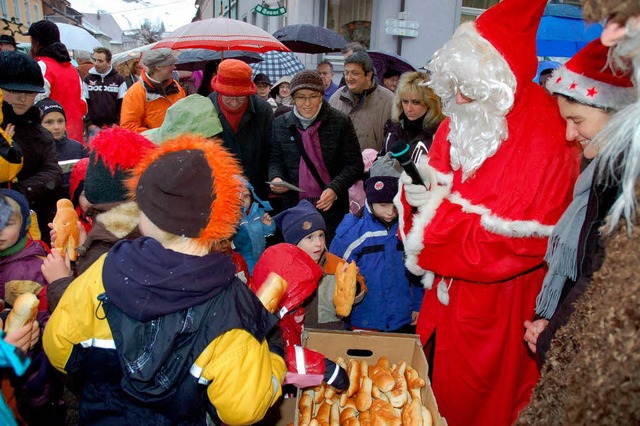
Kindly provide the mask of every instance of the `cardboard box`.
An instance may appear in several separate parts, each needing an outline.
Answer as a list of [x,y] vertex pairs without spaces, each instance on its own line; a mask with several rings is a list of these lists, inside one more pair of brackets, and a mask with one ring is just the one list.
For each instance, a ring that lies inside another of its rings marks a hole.
[[[343,357],[347,362],[350,357],[359,360],[365,359],[370,365],[375,364],[381,356],[386,356],[391,363],[399,363],[403,361],[415,369],[427,383],[426,387],[422,389],[422,401],[431,414],[434,426],[446,426],[448,422],[439,414],[438,407],[428,377],[428,365],[418,336],[406,334],[367,332],[328,331],[313,329],[308,329],[303,333],[302,340],[304,346],[322,353],[328,358],[334,360],[338,357]],[[298,424],[297,420],[298,413],[296,403],[295,412],[295,424]],[[300,398],[300,390],[297,397]]]

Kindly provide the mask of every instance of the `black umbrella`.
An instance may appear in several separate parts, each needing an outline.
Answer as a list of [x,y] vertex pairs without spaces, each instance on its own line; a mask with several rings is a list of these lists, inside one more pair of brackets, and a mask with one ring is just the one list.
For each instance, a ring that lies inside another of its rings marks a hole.
[[347,43],[343,36],[332,30],[322,27],[309,24],[297,24],[284,27],[273,33],[273,36],[294,52],[315,54],[318,53],[339,52]]
[[176,64],[176,68],[179,70],[189,71],[202,70],[209,61],[216,60],[229,59],[231,58],[241,60],[249,64],[263,61],[263,59],[259,53],[248,51],[216,51],[205,49],[191,49],[181,51]]
[[376,76],[381,84],[383,76],[389,69],[398,71],[400,73],[417,71],[414,67],[406,61],[406,59],[398,55],[380,50],[381,51],[367,51],[368,54],[372,60],[376,72]]

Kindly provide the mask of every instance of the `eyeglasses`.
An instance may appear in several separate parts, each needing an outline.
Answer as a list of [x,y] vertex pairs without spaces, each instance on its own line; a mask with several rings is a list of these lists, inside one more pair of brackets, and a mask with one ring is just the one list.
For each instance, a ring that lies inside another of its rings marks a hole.
[[2,89],[4,93],[7,93],[17,98],[34,98],[36,97],[38,93],[34,92],[14,91],[15,90]]
[[311,96],[294,96],[294,100],[299,103],[314,102],[316,102],[322,98],[322,96],[320,95],[313,95]]

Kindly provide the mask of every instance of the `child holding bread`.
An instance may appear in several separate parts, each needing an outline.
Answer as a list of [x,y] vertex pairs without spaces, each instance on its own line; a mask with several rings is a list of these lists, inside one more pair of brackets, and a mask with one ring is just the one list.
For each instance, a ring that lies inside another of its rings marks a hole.
[[[220,242],[232,236],[240,218],[241,169],[236,159],[217,142],[196,135],[183,135],[167,141],[145,155],[134,169],[127,186],[139,209],[139,229],[143,236],[132,240],[121,240],[95,262],[67,288],[51,316],[43,336],[44,347],[54,366],[61,371],[86,378],[80,401],[79,424],[148,425],[189,424],[205,425],[209,414],[216,424],[243,425],[256,423],[281,395],[281,384],[286,371],[281,340],[272,339],[277,317],[267,311],[249,287],[236,277],[236,268],[229,256],[213,250]],[[108,129],[101,132],[94,141],[106,133]]]
[[[344,330],[345,326],[343,321],[337,314],[334,302],[334,294],[336,287],[336,274],[340,274],[343,270],[337,271],[338,267],[347,267],[341,259],[327,251],[325,238],[326,228],[323,217],[309,201],[301,200],[297,205],[280,213],[273,218],[282,232],[285,242],[295,245],[304,251],[319,265],[323,268],[323,277],[319,282],[317,291],[302,304],[305,310],[304,326],[310,328]],[[360,276],[357,293],[353,301],[346,302],[350,310],[352,304],[360,302],[366,293],[366,286]]]
[[[27,321],[32,329],[37,322],[44,327],[49,317],[46,295],[47,283],[40,268],[47,253],[41,242],[32,239],[28,232],[30,225],[31,213],[27,199],[17,191],[6,189],[0,189],[0,196],[10,208],[10,216],[0,228],[0,296],[9,308],[16,304],[15,309],[23,309],[15,303],[21,299],[20,294],[31,293],[37,296],[37,321]],[[52,424],[63,424],[65,416],[65,410],[62,401],[62,382],[48,360],[40,344],[30,345],[27,354],[33,361],[26,372],[22,377],[11,376],[10,380],[15,392],[18,410],[29,425]],[[5,321],[5,326],[9,325],[11,321]]]
[[351,329],[362,329],[388,332],[397,331],[415,333],[414,329],[424,292],[419,280],[411,275],[404,266],[403,255],[403,246],[398,237],[398,213],[392,201],[398,190],[398,178],[391,176],[374,176],[365,181],[366,201],[365,205],[359,214],[347,214],[338,228],[330,247],[330,252],[348,261],[355,261],[367,283],[368,293],[361,303],[355,306],[346,321]]

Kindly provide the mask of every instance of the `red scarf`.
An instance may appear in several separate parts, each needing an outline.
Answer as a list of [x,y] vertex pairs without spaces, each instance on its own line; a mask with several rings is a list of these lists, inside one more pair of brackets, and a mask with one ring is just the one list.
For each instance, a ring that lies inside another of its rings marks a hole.
[[243,103],[241,107],[235,110],[230,109],[223,103],[222,99],[222,95],[218,94],[218,102],[221,110],[224,116],[229,123],[235,134],[237,132],[240,122],[245,112],[248,107],[249,101],[249,97],[247,97],[247,100]]

